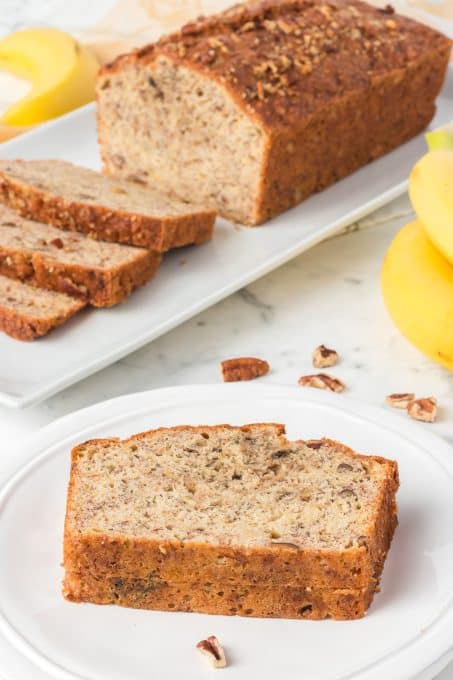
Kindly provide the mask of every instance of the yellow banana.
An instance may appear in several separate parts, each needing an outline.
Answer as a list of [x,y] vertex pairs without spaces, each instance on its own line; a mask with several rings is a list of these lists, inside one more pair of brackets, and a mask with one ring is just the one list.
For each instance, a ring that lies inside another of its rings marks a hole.
[[382,269],[382,290],[385,304],[393,321],[406,338],[426,355],[453,371],[453,266],[437,251],[428,238],[420,222],[416,221],[407,225],[397,234],[388,251]]
[[428,153],[419,160],[411,172],[409,183],[409,190],[411,201],[418,218],[423,224],[429,237],[434,244],[449,261],[453,264],[453,151],[445,150],[437,150]]
[[0,119],[0,123],[13,126],[29,126],[60,115],[91,101],[94,97],[96,76],[98,65],[93,55],[85,48],[81,46],[69,35],[56,29],[26,29],[12,34],[0,41],[0,68],[31,81],[32,88],[27,95],[9,107]]

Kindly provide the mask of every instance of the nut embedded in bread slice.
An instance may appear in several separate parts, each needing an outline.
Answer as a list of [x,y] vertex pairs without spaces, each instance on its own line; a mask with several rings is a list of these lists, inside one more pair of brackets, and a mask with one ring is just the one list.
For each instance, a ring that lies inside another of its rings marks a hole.
[[[274,588],[315,588],[319,591],[335,590],[360,591],[363,614],[377,586],[397,521],[395,495],[399,483],[396,463],[382,458],[361,456],[333,440],[287,441],[282,425],[256,424],[239,427],[224,426],[163,428],[138,435],[127,440],[112,439],[88,441],[73,449],[65,528],[64,563],[66,572],[65,593],[68,599],[99,601],[94,582],[114,577],[133,585],[121,601],[132,606],[159,606],[151,593],[143,605],[135,604],[141,581],[150,577],[174,586],[199,582],[228,583]],[[219,596],[215,613],[231,613],[232,604]],[[347,610],[314,608],[314,612],[340,617]],[[281,616],[289,615],[282,604]]]

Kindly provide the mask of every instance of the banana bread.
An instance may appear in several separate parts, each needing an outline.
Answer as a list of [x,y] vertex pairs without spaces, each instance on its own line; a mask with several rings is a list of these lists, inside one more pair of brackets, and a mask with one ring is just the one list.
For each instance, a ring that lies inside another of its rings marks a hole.
[[155,252],[133,247],[94,240],[82,234],[65,232],[49,225],[25,219],[7,207],[0,205],[0,274],[32,283],[37,286],[54,290],[76,296],[98,307],[110,306],[123,301],[134,289],[150,280],[159,267],[161,255]]
[[84,302],[63,294],[51,291],[38,289],[24,283],[0,275],[0,330],[18,340],[33,340],[47,334],[53,329],[62,324],[84,307]]
[[450,52],[450,40],[428,27],[394,13],[389,5],[380,10],[357,0],[266,0],[238,5],[217,16],[200,19],[154,44],[123,56],[101,70],[97,87],[99,141],[104,167],[112,176],[138,178],[177,197],[211,207],[227,218],[252,225],[260,223],[289,208],[413,137],[427,126],[435,113],[435,100],[443,83]]
[[145,187],[136,182],[114,180],[94,171],[59,160],[0,160],[0,199],[20,212],[23,216],[49,223],[61,228],[85,233],[96,239],[139,246],[160,252],[179,246],[202,243],[212,237],[215,215],[213,210],[198,208],[168,197],[151,187]]
[[[256,615],[303,616],[309,611],[312,618],[362,616],[376,590],[397,521],[395,496],[398,485],[397,464],[382,458],[361,456],[334,441],[287,441],[282,425],[258,424],[241,427],[226,426],[165,428],[138,435],[124,441],[113,439],[89,441],[73,449],[64,538],[65,595],[68,599],[97,602],[116,601],[125,605],[155,608],[177,608],[228,614],[236,608],[237,594],[245,589],[263,599],[262,605],[250,606],[252,595],[244,600]],[[316,590],[317,602],[305,602],[309,587]],[[202,582],[205,595],[194,588]],[[354,607],[345,606],[351,597]],[[312,609],[301,610],[311,603]]]
[[97,578],[75,574],[66,574],[65,585],[67,599],[74,602],[87,601],[98,604],[113,604],[135,608],[169,611],[202,612],[200,613],[264,617],[322,619],[327,618],[340,619],[353,619],[363,617],[372,601],[375,588],[349,589],[325,589],[317,587],[275,584],[269,587],[261,586],[244,582],[194,582],[172,583],[150,576],[146,579],[127,579],[115,577]]

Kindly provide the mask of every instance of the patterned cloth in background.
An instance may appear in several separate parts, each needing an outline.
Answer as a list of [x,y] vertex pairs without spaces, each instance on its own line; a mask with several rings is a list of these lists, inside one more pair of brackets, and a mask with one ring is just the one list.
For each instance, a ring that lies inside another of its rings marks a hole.
[[[163,34],[174,30],[201,14],[212,14],[234,4],[234,0],[118,0],[112,3],[112,8],[96,26],[79,36],[81,40],[92,47],[102,62],[109,61],[120,53],[153,41]],[[453,0],[394,0],[393,4],[396,10],[433,26],[453,37]],[[367,0],[373,4],[381,6],[386,5],[386,0]]]

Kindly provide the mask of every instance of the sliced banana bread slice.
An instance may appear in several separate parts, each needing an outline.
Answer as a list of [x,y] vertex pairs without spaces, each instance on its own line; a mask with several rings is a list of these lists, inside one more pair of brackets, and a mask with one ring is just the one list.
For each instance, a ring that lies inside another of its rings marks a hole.
[[110,306],[124,301],[131,292],[151,279],[158,269],[162,256],[155,252],[128,246],[94,240],[82,234],[65,232],[46,224],[25,219],[6,206],[0,205],[0,274],[31,282],[38,286],[62,292],[79,297],[98,307]]
[[84,302],[64,294],[35,288],[20,281],[13,280],[0,275],[0,330],[18,340],[32,340],[45,335],[54,328],[62,324],[85,306]]
[[[78,592],[91,602],[89,583],[111,577],[129,580],[153,577],[170,583],[193,582],[231,583],[264,586],[375,591],[397,521],[395,496],[398,485],[397,463],[382,458],[361,456],[335,441],[287,441],[282,425],[257,424],[240,427],[221,426],[165,428],[140,434],[123,441],[118,439],[92,440],[73,449],[65,528],[64,565],[68,576],[64,592],[69,599]],[[219,604],[212,612],[230,613],[231,603]]]
[[194,206],[166,196],[152,188],[135,182],[110,178],[97,172],[58,160],[0,160],[0,192],[1,200],[18,210],[23,216],[49,223],[64,229],[85,233],[96,239],[139,246],[160,252],[184,245],[202,243],[212,237],[216,211]]

